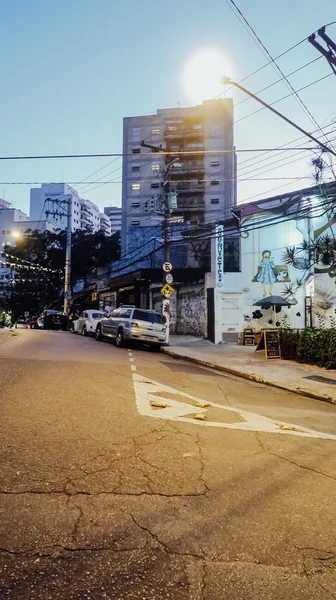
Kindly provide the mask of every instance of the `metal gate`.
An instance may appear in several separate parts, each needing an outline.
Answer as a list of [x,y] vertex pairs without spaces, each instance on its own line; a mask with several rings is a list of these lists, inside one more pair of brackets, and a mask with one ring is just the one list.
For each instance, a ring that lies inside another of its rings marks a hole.
[[211,342],[215,343],[215,319],[214,296],[214,288],[208,288],[207,291],[207,337]]

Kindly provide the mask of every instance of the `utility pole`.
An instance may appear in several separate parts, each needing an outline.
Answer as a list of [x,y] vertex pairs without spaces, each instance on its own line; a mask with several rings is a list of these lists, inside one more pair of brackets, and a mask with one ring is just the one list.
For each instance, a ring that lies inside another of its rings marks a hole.
[[316,143],[323,151],[331,154],[336,157],[336,152],[330,148],[308,132],[299,126],[294,122],[278,111],[245,88],[238,83],[233,81],[227,77],[223,77],[221,82],[225,85],[229,84],[239,89],[258,102],[292,126],[306,136]]
[[66,241],[66,247],[65,268],[64,291],[64,312],[67,316],[69,313],[70,304],[71,298],[71,244],[72,240],[71,219],[71,199],[69,196],[67,203],[67,218]]
[[316,34],[314,33],[308,37],[308,42],[312,45],[325,57],[329,64],[334,74],[336,75],[336,44],[325,32],[325,26],[324,26],[318,30],[318,34],[322,39],[325,43],[328,49],[324,48],[320,43],[316,41]]
[[[171,165],[179,158],[175,158],[169,163],[165,165],[164,173],[163,192],[163,237],[164,253],[163,276],[163,287],[161,291],[164,296],[162,303],[162,316],[163,314],[166,330],[166,344],[169,345],[170,331],[170,296],[175,290],[171,286],[173,279],[171,272],[172,270],[172,266],[170,262],[170,214],[171,210],[170,201],[170,182],[169,177]],[[139,144],[143,147],[151,149],[153,153],[158,153],[163,151],[162,146],[154,146],[143,141]]]
[[[72,235],[71,222],[72,210],[71,212],[72,200],[70,195],[66,200],[46,198],[46,202],[51,202],[53,206],[55,204],[57,208],[56,210],[51,210],[47,209],[45,212],[46,218],[50,215],[58,217],[66,217],[67,221],[66,230],[66,250],[65,259],[64,282],[64,313],[68,315],[72,296],[71,291],[71,253]],[[63,207],[62,211],[58,210],[60,206]],[[64,204],[66,208],[64,212]]]

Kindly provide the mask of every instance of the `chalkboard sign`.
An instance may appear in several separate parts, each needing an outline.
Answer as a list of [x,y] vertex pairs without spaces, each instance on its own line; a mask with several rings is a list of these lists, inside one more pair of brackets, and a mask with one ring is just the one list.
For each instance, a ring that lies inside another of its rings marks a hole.
[[279,331],[276,329],[271,329],[263,331],[257,347],[255,351],[265,350],[266,356],[267,359],[272,358],[281,358],[280,347]]
[[281,358],[280,347],[279,331],[277,330],[265,330],[264,333],[266,358]]

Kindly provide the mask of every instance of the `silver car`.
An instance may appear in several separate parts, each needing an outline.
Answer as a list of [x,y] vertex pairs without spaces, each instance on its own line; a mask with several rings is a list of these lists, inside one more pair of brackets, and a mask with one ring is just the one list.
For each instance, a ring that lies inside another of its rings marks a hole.
[[105,338],[111,338],[115,340],[116,346],[121,347],[130,341],[147,343],[158,350],[165,341],[165,328],[162,317],[159,313],[151,310],[140,309],[126,305],[114,310],[108,317],[104,318],[97,324],[95,336],[97,340],[101,340]]

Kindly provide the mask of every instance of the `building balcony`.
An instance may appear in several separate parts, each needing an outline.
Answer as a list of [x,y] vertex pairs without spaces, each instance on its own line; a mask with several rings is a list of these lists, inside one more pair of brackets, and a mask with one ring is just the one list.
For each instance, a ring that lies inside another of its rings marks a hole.
[[167,140],[172,140],[183,139],[184,135],[184,131],[183,128],[178,128],[174,130],[172,130],[166,129],[164,132],[164,139]]
[[197,139],[204,138],[205,134],[205,132],[203,128],[199,128],[201,129],[189,129],[185,130],[184,135],[185,138],[190,139],[190,138]]
[[178,194],[184,194],[184,193],[188,194],[192,193],[193,194],[203,194],[205,190],[205,187],[203,182],[199,184],[190,182],[187,182],[183,183],[178,183],[176,187],[176,190]]
[[183,173],[185,174],[190,173],[198,173],[203,174],[205,170],[204,164],[202,160],[198,161],[187,161],[177,166],[173,166],[171,170],[171,176],[176,175]]
[[203,211],[205,207],[205,203],[204,199],[197,197],[192,197],[188,198],[178,198],[177,201],[177,208],[173,211],[176,213],[183,211],[183,212],[188,211]]

